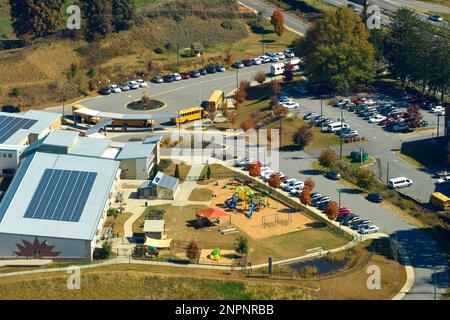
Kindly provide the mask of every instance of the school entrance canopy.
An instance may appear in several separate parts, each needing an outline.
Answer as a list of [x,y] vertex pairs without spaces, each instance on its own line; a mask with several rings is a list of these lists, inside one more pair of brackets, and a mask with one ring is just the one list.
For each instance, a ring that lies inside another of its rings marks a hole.
[[219,208],[215,207],[217,208],[208,208],[200,210],[197,211],[197,219],[202,218],[204,218],[208,220],[214,224],[222,217],[224,217],[228,216],[230,219],[230,225],[231,223],[231,215],[223,210],[224,209]]

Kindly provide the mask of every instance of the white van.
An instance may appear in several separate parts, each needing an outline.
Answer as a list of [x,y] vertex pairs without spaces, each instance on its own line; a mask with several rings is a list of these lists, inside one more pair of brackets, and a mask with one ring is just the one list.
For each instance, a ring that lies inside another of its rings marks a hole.
[[271,69],[271,75],[273,76],[282,75],[284,72],[285,67],[285,63],[283,62],[279,63],[272,64]]
[[412,180],[405,177],[397,177],[399,178],[390,179],[388,183],[388,184],[390,188],[395,189],[407,187],[411,186],[413,183],[413,181]]
[[349,128],[351,127],[347,124],[343,122],[333,122],[326,126],[324,131],[326,132],[333,133],[344,128]]

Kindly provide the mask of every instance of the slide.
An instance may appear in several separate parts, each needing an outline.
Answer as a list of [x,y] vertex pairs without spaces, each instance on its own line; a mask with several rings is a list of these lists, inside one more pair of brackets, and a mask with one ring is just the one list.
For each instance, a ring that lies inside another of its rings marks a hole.
[[234,195],[233,196],[230,203],[230,208],[233,209],[236,207],[236,203],[238,199],[237,195],[236,194]]
[[252,216],[252,214],[255,208],[256,208],[256,204],[252,203],[251,206],[250,210],[249,210],[248,214],[245,215],[249,218],[253,217]]

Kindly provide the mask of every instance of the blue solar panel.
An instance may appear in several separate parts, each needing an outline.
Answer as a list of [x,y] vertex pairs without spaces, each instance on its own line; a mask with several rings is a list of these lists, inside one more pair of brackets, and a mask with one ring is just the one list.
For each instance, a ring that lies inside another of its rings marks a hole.
[[28,129],[32,127],[38,120],[26,119],[17,117],[7,116],[0,115],[0,143],[4,143],[7,140],[19,130],[22,129]]
[[97,173],[89,172],[52,169],[46,169],[38,185],[37,191],[33,196],[24,216],[26,218],[61,221],[78,222],[80,219],[97,175]]

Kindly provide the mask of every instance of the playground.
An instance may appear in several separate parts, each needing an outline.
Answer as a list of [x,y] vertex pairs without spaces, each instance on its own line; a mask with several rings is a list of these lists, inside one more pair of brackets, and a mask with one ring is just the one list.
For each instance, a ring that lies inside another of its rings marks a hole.
[[231,214],[231,223],[238,228],[248,236],[253,239],[262,239],[277,236],[304,229],[314,222],[308,217],[300,212],[294,210],[271,197],[269,190],[257,191],[246,185],[232,179],[227,179],[214,182],[205,186],[213,191],[214,196],[211,201],[210,207],[219,207]]

